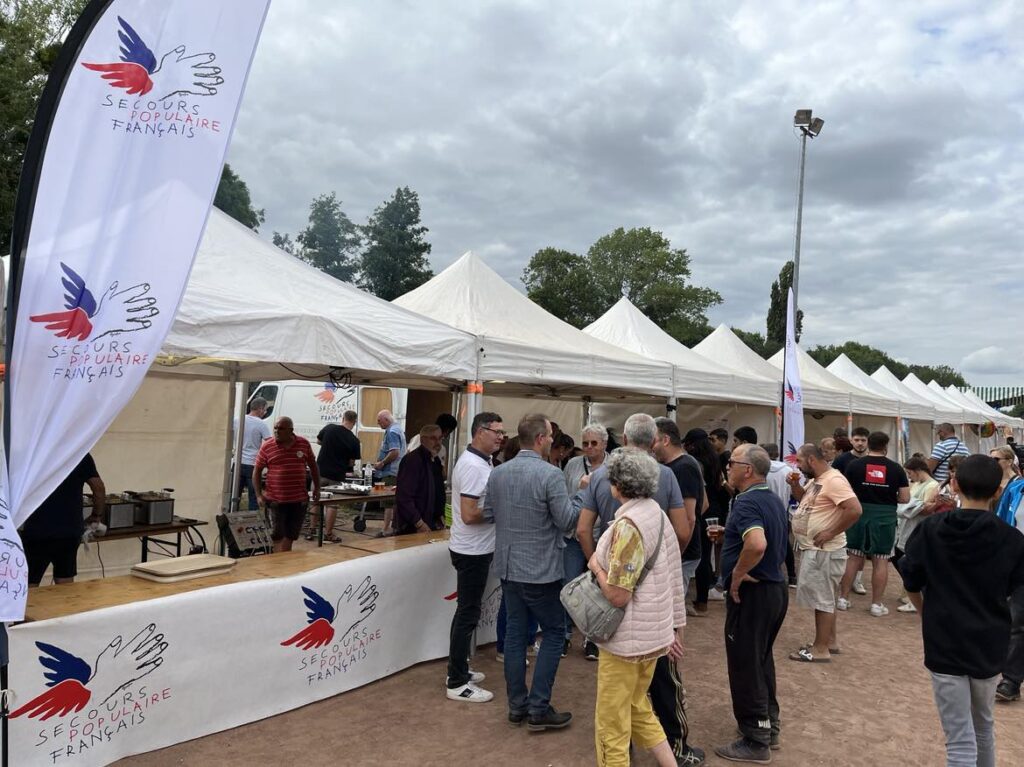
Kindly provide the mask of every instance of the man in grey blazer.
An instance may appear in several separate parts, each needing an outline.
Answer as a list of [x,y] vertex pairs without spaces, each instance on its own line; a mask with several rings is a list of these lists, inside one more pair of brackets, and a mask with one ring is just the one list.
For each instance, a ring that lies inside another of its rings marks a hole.
[[[495,468],[489,477],[483,513],[494,518],[496,537],[494,570],[501,580],[507,612],[504,668],[506,681],[510,723],[518,725],[525,721],[531,731],[566,728],[573,716],[568,712],[557,712],[550,704],[554,681],[561,656],[564,631],[564,612],[559,597],[563,572],[563,538],[575,530],[577,518],[568,496],[562,472],[547,461],[552,441],[551,423],[544,415],[532,414],[523,418],[517,427],[521,450],[513,459]],[[525,652],[528,617],[533,614],[544,636],[535,661],[532,689],[527,689]]]

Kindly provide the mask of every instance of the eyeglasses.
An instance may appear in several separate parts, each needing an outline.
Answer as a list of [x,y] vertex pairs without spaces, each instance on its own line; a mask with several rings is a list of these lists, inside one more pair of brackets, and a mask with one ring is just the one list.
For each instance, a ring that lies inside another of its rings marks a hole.
[[751,466],[752,464],[748,462],[737,461],[731,459],[726,462],[727,469],[735,465],[740,465]]
[[488,427],[484,426],[480,427],[495,434],[499,436],[506,436],[507,432],[504,430],[495,429]]
[[596,441],[582,441],[581,444],[584,447],[595,447],[601,445],[600,441],[594,440]]

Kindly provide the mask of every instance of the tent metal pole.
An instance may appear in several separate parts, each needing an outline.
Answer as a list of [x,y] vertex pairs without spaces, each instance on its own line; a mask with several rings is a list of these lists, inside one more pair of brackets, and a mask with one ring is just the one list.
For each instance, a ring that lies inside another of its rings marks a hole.
[[235,416],[235,422],[239,424],[235,437],[234,454],[235,458],[233,467],[230,503],[229,507],[231,511],[238,511],[240,503],[242,449],[244,440],[244,425],[247,408],[247,399],[245,395],[243,384],[238,380],[239,376],[237,372],[238,367],[236,364],[236,380],[234,387],[236,393],[237,409]]

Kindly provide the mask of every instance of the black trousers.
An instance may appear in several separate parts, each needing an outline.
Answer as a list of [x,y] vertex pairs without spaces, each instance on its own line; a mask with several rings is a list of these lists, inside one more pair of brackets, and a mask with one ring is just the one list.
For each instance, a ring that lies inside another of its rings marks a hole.
[[693,603],[706,605],[710,588],[715,578],[712,568],[712,563],[714,555],[714,545],[710,540],[707,534],[707,525],[702,515],[697,515],[697,525],[701,539],[701,556],[695,576],[695,593]]
[[731,695],[734,715],[741,733],[749,739],[769,746],[771,733],[779,731],[779,707],[776,696],[776,681],[773,646],[786,614],[788,606],[788,588],[786,583],[744,583],[740,589],[740,603],[735,602],[728,594],[726,598],[725,642]]
[[450,631],[450,652],[447,672],[449,689],[455,689],[469,682],[469,657],[473,633],[480,619],[481,607],[493,554],[475,555],[465,555],[450,551],[451,560],[457,574],[457,604]]
[[654,712],[664,731],[675,756],[680,757],[685,756],[688,750],[688,725],[685,710],[685,692],[676,664],[667,655],[658,658],[649,689],[649,694]]

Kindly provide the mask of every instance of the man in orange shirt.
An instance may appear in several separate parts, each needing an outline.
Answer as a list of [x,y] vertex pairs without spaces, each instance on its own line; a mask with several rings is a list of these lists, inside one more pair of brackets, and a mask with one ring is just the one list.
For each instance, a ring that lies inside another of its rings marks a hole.
[[[276,420],[273,431],[274,438],[264,441],[258,452],[252,477],[259,506],[267,509],[272,513],[274,552],[291,551],[293,541],[299,537],[308,505],[306,486],[306,473],[307,467],[313,479],[312,499],[315,504],[320,499],[320,477],[311,445],[305,438],[295,435],[292,419],[281,417]],[[265,488],[263,474],[266,469]]]
[[808,442],[797,451],[797,465],[809,482],[802,488],[793,481],[790,486],[801,502],[792,518],[792,531],[801,552],[795,597],[797,604],[814,609],[815,621],[815,637],[812,644],[802,647],[789,655],[790,660],[806,662],[830,662],[832,653],[838,651],[835,614],[840,582],[846,569],[846,530],[858,520],[862,512],[860,502],[844,475],[829,465],[819,447]]

